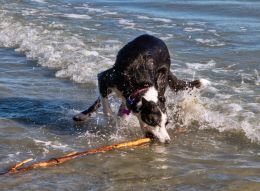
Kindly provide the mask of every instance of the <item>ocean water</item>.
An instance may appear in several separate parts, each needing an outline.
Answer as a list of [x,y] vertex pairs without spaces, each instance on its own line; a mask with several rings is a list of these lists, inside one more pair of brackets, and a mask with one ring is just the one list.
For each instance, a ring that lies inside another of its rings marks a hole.
[[[98,96],[96,74],[112,66],[117,53],[122,46],[139,35],[146,33],[157,36],[165,41],[171,54],[172,70],[179,78],[189,80],[203,78],[210,81],[211,85],[201,90],[181,92],[177,94],[167,91],[168,112],[170,120],[168,128],[173,141],[170,145],[154,144],[131,149],[126,149],[80,158],[60,166],[0,177],[0,190],[186,190],[246,190],[255,191],[260,190],[260,68],[260,2],[255,0],[191,0],[187,1],[175,0],[152,1],[140,0],[136,1],[102,0],[0,0],[0,172],[16,163],[31,157],[38,161],[60,156],[72,151],[81,151],[119,142],[136,139],[143,136],[135,118],[125,122],[115,116],[108,118],[104,117],[101,110],[87,121],[83,123],[73,123],[72,116],[87,108]],[[111,97],[112,108],[116,112],[120,103],[116,97]],[[187,132],[177,135],[173,134],[175,128],[185,128]]]

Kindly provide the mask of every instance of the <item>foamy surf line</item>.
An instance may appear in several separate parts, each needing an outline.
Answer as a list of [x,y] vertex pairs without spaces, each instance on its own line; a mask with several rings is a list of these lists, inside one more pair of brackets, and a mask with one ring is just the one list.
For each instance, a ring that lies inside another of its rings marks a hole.
[[[56,77],[67,78],[79,83],[84,83],[88,82],[96,83],[96,74],[109,64],[113,62],[110,59],[100,55],[96,50],[90,50],[84,42],[76,36],[60,30],[50,30],[43,26],[39,26],[35,24],[17,21],[13,18],[4,14],[0,14],[0,46],[2,47],[15,48],[15,50],[24,53],[28,59],[37,60],[40,65],[57,69]],[[17,31],[19,31],[19,35],[17,35]]]
[[[59,143],[61,142],[55,141],[46,141],[35,139],[32,140],[36,143],[35,144],[43,146],[46,149],[55,149],[64,151],[64,152],[72,150],[69,146],[70,145]],[[48,150],[45,151],[48,152]]]

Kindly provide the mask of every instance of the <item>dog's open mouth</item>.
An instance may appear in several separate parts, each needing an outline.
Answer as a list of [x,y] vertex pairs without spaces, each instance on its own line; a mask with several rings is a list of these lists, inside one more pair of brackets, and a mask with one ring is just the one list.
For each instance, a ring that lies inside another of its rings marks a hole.
[[145,137],[148,138],[152,139],[153,141],[155,138],[155,137],[153,133],[147,131],[146,133],[145,131]]

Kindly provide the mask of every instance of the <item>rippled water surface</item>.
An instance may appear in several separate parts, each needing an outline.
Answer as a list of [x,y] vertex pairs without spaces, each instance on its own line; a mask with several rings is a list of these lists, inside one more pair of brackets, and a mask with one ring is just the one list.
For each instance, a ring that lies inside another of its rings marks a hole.
[[[39,0],[0,0],[0,172],[13,164],[32,157],[36,162],[63,155],[72,151],[81,151],[119,142],[137,139],[143,136],[134,116],[128,123],[116,117],[106,118],[100,111],[85,123],[73,123],[72,116],[89,106],[97,97],[96,74],[112,66],[118,51],[125,43],[144,33],[152,34],[164,40],[170,51],[172,62],[172,71],[180,78],[188,80],[196,78],[204,78],[211,82],[210,86],[200,91],[174,93],[167,91],[168,112],[170,120],[169,129],[173,141],[170,145],[152,144],[130,149],[124,149],[77,159],[59,166],[12,175],[0,176],[0,190],[220,190],[247,190],[256,191],[260,190],[260,81],[259,77],[260,65],[260,1],[206,1],[144,1],[127,1]],[[111,100],[114,112],[118,109],[119,101],[113,96]],[[177,135],[173,134],[175,128],[185,128],[187,132]]]

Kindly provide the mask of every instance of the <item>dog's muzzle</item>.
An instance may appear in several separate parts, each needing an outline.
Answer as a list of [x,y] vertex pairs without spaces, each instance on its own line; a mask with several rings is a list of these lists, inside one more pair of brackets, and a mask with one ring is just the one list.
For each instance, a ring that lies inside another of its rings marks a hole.
[[145,133],[145,137],[155,140],[157,140],[162,143],[169,144],[171,141],[170,137],[166,129],[164,128],[156,127],[156,128],[150,131],[146,131]]

